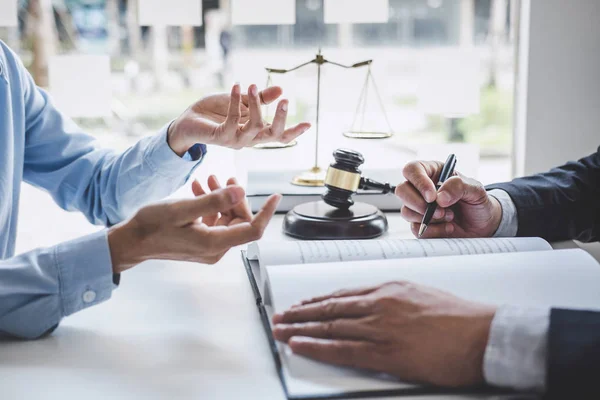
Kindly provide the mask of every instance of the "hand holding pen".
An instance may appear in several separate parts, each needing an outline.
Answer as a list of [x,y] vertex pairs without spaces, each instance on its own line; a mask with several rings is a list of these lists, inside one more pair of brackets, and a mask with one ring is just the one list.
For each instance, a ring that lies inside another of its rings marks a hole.
[[[453,175],[457,160],[455,154],[450,154],[443,167],[436,187],[437,190]],[[419,229],[418,237],[421,238],[427,229],[429,225],[438,206],[437,201],[432,201],[434,202],[428,203],[426,210]]]
[[[412,161],[405,165],[403,172],[406,181],[397,186],[395,193],[399,197],[403,204],[401,212],[403,218],[411,223],[411,231],[418,237],[421,229],[421,238],[471,237],[492,237],[498,228],[502,217],[502,208],[498,200],[487,192],[481,183],[474,179],[465,176],[453,170],[457,161],[451,162],[451,155],[446,163],[435,161]],[[431,216],[425,219],[428,208]],[[424,221],[427,228],[422,227]]]

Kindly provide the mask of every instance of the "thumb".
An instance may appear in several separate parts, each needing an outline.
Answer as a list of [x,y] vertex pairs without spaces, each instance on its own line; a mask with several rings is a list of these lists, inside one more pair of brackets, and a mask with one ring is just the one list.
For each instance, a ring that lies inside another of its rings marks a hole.
[[209,216],[229,210],[245,199],[245,193],[242,187],[234,185],[213,191],[209,194],[201,195],[195,198],[178,201],[172,205],[173,209],[172,220],[175,225],[180,226],[188,224],[203,216]]

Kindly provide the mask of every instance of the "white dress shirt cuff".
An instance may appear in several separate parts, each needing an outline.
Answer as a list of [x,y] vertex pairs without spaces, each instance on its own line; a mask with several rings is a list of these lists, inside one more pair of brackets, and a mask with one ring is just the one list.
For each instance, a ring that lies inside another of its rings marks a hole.
[[484,357],[484,376],[487,383],[494,386],[505,387],[520,390],[543,391],[545,387],[546,374],[547,338],[550,320],[550,309],[544,308],[525,308],[513,306],[502,306],[498,309],[492,322],[490,334]]
[[514,203],[507,192],[499,189],[493,189],[487,193],[498,200],[502,208],[502,218],[499,226],[493,237],[516,237],[518,230],[518,220],[517,211]]

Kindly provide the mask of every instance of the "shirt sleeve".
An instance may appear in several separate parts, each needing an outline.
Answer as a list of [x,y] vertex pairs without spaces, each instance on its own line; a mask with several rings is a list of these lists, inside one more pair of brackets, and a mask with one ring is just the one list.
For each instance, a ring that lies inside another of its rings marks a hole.
[[27,339],[35,339],[53,330],[64,317],[107,300],[116,286],[113,281],[112,266],[106,230],[48,248],[35,250],[0,262],[0,334]]
[[518,230],[518,214],[514,203],[507,192],[499,189],[493,189],[488,192],[488,194],[496,198],[499,202],[502,208],[502,218],[499,226],[493,237],[516,237]]
[[144,138],[121,154],[99,147],[94,138],[81,132],[74,122],[62,114],[54,107],[48,93],[36,86],[28,72],[21,67],[21,78],[25,109],[24,180],[49,192],[60,207],[70,211],[81,211],[93,224],[112,225],[130,216],[142,206],[170,195],[185,183],[206,152],[206,146],[198,145],[183,158],[174,153],[167,143],[167,126],[154,136]]
[[503,306],[498,309],[492,322],[490,334],[484,357],[484,376],[487,383],[491,385],[519,390],[536,391],[540,392],[544,391],[546,383],[546,367],[548,334],[550,319],[550,309],[523,308],[512,306]]

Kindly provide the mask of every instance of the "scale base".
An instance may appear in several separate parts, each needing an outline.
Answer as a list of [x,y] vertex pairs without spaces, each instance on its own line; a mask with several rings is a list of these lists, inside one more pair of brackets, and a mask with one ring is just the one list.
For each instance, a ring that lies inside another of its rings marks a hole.
[[308,240],[320,240],[369,239],[379,237],[388,230],[388,223],[384,214],[374,206],[363,203],[356,203],[347,210],[338,209],[328,205],[323,200],[299,205],[285,215],[283,226],[283,232],[294,238]]
[[326,173],[319,167],[314,167],[310,170],[304,172],[297,176],[293,178],[291,183],[295,185],[301,186],[318,187],[323,187],[324,185]]

